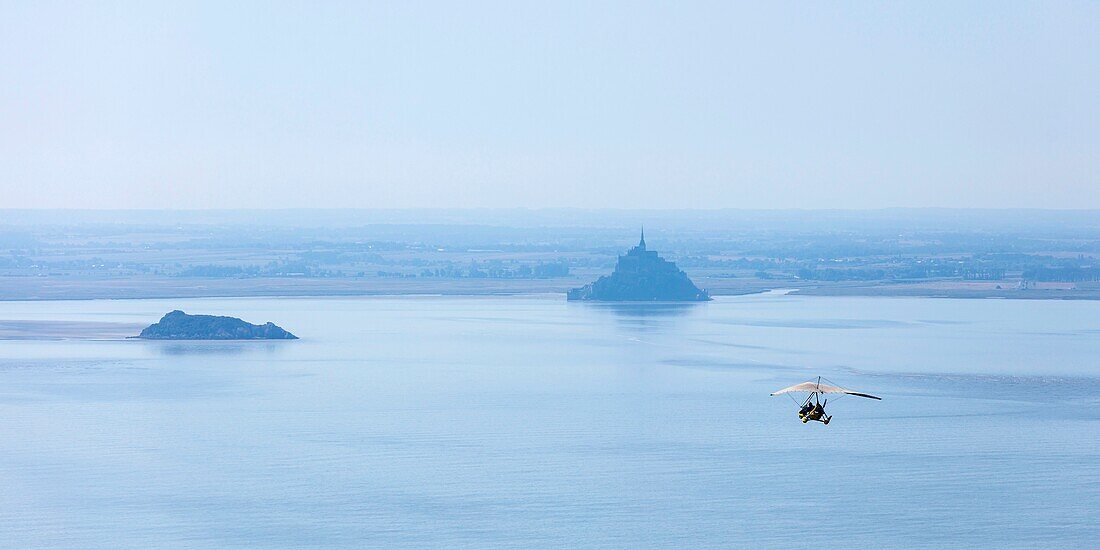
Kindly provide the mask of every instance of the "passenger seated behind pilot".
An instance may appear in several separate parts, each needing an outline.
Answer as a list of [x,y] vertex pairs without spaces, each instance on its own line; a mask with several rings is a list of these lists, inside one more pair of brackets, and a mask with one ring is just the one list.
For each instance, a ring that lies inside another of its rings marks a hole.
[[803,405],[799,412],[800,415],[804,415],[809,414],[809,413],[813,408],[814,407],[810,404],[807,404]]

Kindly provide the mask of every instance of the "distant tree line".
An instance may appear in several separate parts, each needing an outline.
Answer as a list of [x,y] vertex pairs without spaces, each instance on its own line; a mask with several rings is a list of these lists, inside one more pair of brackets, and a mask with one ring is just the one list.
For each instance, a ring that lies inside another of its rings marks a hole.
[[569,275],[570,271],[569,265],[565,262],[539,263],[532,266],[527,264],[512,267],[508,267],[496,262],[486,265],[482,265],[475,261],[471,261],[469,265],[462,267],[449,264],[439,268],[421,270],[421,277],[452,278],[477,278],[500,279],[545,278],[564,277]]
[[935,278],[960,278],[968,280],[1002,280],[1005,276],[1005,270],[998,268],[982,268],[939,266],[918,267],[910,266],[891,268],[857,268],[843,269],[831,268],[809,269],[805,268],[797,270],[797,276],[804,280],[833,281],[852,281],[897,280]]
[[250,265],[242,266],[212,265],[194,265],[182,269],[175,274],[179,277],[218,278],[280,277],[328,277],[339,276],[335,272],[303,262],[280,262],[274,261],[262,266]]
[[1047,268],[1037,268],[1024,271],[1023,276],[1025,280],[1044,282],[1089,282],[1100,281],[1100,267],[1049,267]]

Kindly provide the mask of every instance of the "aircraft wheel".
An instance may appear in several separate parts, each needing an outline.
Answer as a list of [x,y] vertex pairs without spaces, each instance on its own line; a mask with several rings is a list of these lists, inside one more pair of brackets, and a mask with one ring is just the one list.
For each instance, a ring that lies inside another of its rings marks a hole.
[[826,425],[828,425],[831,419],[831,417],[827,417],[829,418],[824,419],[823,423]]

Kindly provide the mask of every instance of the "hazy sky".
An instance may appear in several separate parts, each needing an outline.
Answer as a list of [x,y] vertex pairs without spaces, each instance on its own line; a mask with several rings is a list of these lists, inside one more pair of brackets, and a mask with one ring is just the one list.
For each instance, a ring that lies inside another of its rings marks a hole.
[[855,208],[905,206],[1100,208],[1100,3],[1036,2],[781,3],[593,2],[358,2],[60,3],[0,0],[0,207],[180,208],[617,206],[627,208]]

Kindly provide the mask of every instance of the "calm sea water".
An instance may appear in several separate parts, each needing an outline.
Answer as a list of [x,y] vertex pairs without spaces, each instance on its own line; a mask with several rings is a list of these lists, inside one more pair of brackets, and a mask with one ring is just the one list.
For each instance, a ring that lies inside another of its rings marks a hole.
[[[274,321],[303,338],[294,342],[1,341],[0,346],[0,543],[9,547],[304,546],[433,547],[801,547],[1095,547],[1100,541],[1100,302],[796,297],[776,294],[728,298],[687,307],[569,304],[558,296],[453,298],[221,299],[0,303],[0,319],[152,322],[171,309]],[[883,396],[882,402],[849,397],[830,404],[831,425],[799,423],[791,400],[768,392],[821,374],[837,383]]]

